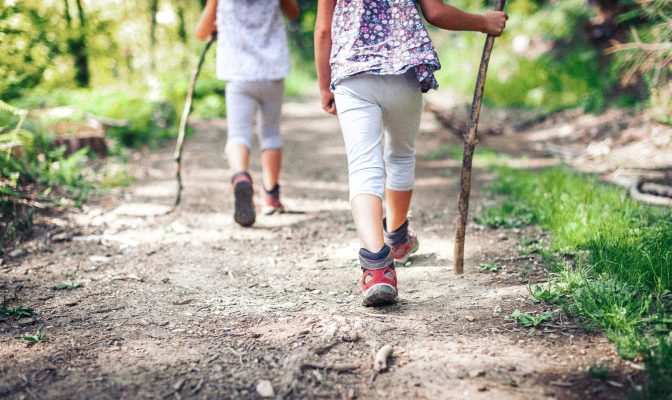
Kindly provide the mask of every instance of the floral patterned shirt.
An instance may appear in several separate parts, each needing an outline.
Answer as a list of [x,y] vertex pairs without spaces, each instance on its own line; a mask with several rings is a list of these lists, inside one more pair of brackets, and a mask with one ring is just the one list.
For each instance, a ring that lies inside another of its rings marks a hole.
[[354,75],[366,73],[383,75],[402,74],[413,68],[423,92],[439,87],[433,73],[441,67],[436,51],[421,18],[416,0],[337,0],[332,21],[332,48],[330,60],[332,75],[332,89],[340,80]]

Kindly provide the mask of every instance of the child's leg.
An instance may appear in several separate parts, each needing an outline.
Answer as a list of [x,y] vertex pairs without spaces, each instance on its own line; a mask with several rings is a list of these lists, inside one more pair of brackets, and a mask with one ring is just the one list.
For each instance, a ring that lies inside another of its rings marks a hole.
[[226,148],[226,153],[230,169],[235,173],[248,170],[250,153],[253,124],[253,120],[258,104],[256,99],[248,93],[246,86],[246,82],[240,82],[232,81],[227,83],[226,90],[227,124],[227,128],[228,134]]
[[389,232],[394,232],[405,223],[409,211],[413,190],[403,191],[398,191],[386,188],[386,201],[387,205],[386,212],[386,230]]
[[384,243],[383,232],[383,208],[381,198],[376,195],[366,194],[359,194],[351,200],[351,205],[353,217],[360,241],[362,247],[374,253],[380,251],[383,247]]
[[378,252],[383,248],[382,199],[384,188],[384,167],[382,151],[382,110],[375,100],[376,85],[371,84],[375,77],[352,78],[340,84],[335,91],[335,99],[344,139],[348,161],[350,196],[353,217],[362,247],[371,252]]
[[255,222],[256,214],[253,201],[254,193],[251,177],[248,172],[253,120],[258,103],[250,92],[248,82],[232,82],[227,83],[226,92],[228,137],[227,139],[226,152],[230,167],[233,172],[232,182],[234,195],[234,221],[243,226],[250,226]]
[[280,200],[280,187],[279,182],[282,160],[282,154],[280,132],[280,123],[281,111],[284,93],[284,80],[255,82],[258,86],[257,98],[260,104],[259,117],[259,139],[261,146],[261,156],[263,175],[263,184],[265,192],[265,204],[262,211],[266,215],[284,212],[284,207]]
[[362,247],[358,253],[362,272],[363,304],[367,306],[391,304],[397,302],[397,277],[394,268],[394,259],[390,248],[384,243],[382,216],[383,212],[382,201],[385,176],[382,149],[382,112],[377,94],[381,89],[379,77],[368,75],[349,79],[339,84],[334,91],[337,110],[343,134],[348,159],[350,198],[353,216]]
[[281,169],[282,159],[282,149],[270,149],[268,150],[263,150],[261,154],[262,167],[263,171],[263,182],[265,190],[272,190],[278,183]]
[[385,137],[385,152],[384,157],[387,175],[386,190],[386,221],[385,242],[391,249],[395,262],[403,264],[409,259],[410,255],[418,250],[419,246],[418,238],[409,228],[407,217],[411,201],[415,170],[415,142],[419,129],[422,107],[422,97],[415,77],[412,72],[384,86],[396,92],[396,96],[388,93],[388,101],[383,103],[383,123],[386,128]]
[[259,136],[259,140],[261,145],[264,188],[268,191],[272,190],[278,183],[280,174],[282,158],[280,131],[280,121],[284,90],[284,84],[283,80],[276,80],[274,81],[264,81],[260,86],[259,100],[260,106],[259,113],[260,117]]
[[383,105],[383,123],[386,129],[385,136],[385,149],[384,158],[387,175],[386,188],[386,198],[387,202],[386,215],[387,231],[393,232],[403,225],[406,220],[411,202],[415,171],[415,143],[420,124],[422,108],[422,96],[414,76],[407,73],[402,80],[396,79],[396,85],[385,85],[391,90],[395,90],[396,96],[391,94]]

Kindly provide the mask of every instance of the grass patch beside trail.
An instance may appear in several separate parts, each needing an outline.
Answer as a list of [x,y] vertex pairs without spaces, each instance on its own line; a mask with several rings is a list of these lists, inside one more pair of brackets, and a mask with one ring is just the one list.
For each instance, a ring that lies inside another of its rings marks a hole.
[[535,172],[497,168],[498,177],[490,188],[494,193],[506,197],[500,205],[486,210],[475,219],[494,227],[536,224],[549,231],[552,238],[546,248],[540,250],[555,273],[548,285],[531,287],[532,294],[536,299],[561,305],[566,313],[580,317],[587,327],[602,330],[615,345],[622,357],[631,359],[644,358],[650,379],[647,395],[656,398],[672,396],[672,214],[670,210],[647,206],[630,199],[623,189],[600,183],[594,178],[571,172],[566,168],[559,167]]

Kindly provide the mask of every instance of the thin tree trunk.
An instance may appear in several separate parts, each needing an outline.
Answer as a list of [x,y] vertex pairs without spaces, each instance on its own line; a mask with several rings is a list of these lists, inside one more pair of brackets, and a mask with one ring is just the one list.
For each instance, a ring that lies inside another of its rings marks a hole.
[[150,25],[149,50],[150,58],[150,70],[153,71],[155,70],[154,50],[156,41],[156,28],[157,22],[156,17],[158,10],[158,4],[159,0],[150,0],[150,12],[151,16]]
[[90,80],[90,73],[88,55],[85,33],[86,31],[86,16],[82,5],[81,0],[76,0],[76,4],[78,12],[79,26],[77,29],[73,25],[69,7],[70,5],[68,0],[64,0],[64,16],[68,32],[67,46],[69,52],[73,58],[75,70],[75,79],[78,86],[83,87],[89,86]]
[[186,51],[188,42],[187,37],[186,25],[184,11],[184,6],[182,0],[176,0],[175,3],[178,20],[178,36],[182,44],[184,49],[181,53],[182,53],[182,59],[181,61],[182,67],[186,69],[188,66],[188,52]]

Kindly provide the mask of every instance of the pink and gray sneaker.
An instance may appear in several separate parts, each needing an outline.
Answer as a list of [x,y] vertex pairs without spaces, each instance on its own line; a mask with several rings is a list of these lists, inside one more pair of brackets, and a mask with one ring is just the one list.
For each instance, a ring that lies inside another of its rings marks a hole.
[[285,209],[283,205],[280,200],[280,187],[277,183],[274,188],[269,191],[265,191],[265,204],[261,212],[265,215],[281,214],[285,212]]
[[393,304],[397,302],[398,295],[397,284],[397,279],[392,252],[388,246],[384,245],[383,249],[377,253],[372,253],[362,248],[359,253],[359,259],[363,273],[362,278],[362,286],[363,296],[362,301],[364,306],[380,306]]
[[233,175],[232,180],[234,195],[234,220],[243,227],[248,227],[254,224],[256,217],[255,208],[253,202],[254,192],[252,183],[252,179],[248,172],[242,171]]
[[408,219],[395,232],[387,232],[385,220],[383,224],[385,228],[384,237],[385,243],[390,247],[395,263],[402,265],[406,263],[412,254],[418,251],[419,247],[419,241],[416,234],[410,229]]

